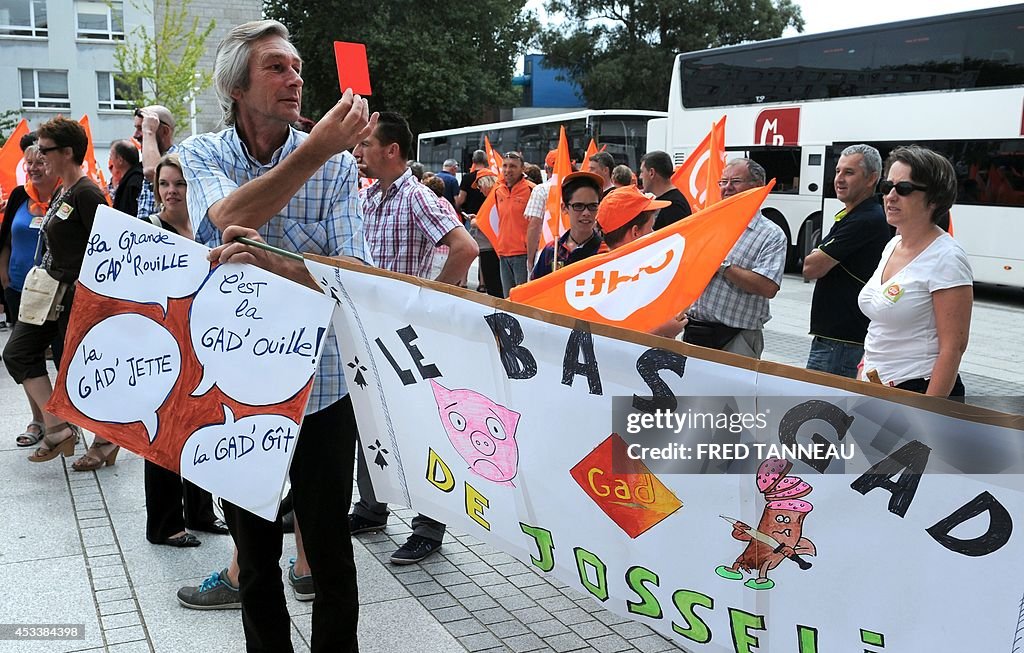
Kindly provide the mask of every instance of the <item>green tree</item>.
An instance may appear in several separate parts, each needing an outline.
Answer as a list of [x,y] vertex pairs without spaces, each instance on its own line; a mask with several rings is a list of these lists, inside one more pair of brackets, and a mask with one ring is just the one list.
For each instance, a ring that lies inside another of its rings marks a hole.
[[549,27],[540,34],[541,49],[548,55],[548,65],[566,69],[570,78],[579,84],[589,107],[596,108],[624,108],[662,110],[666,109],[674,55],[678,53],[779,37],[788,26],[803,30],[803,20],[799,7],[790,0],[597,0],[549,0],[545,6],[550,15],[565,15],[566,23]]
[[5,144],[11,133],[21,120],[21,112],[17,110],[5,110],[0,113],[0,148]]
[[[204,53],[206,41],[216,24],[213,20],[201,27],[198,17],[189,16],[190,0],[156,0],[162,6],[162,20],[152,35],[142,26],[137,26],[115,50],[115,57],[120,73],[115,76],[115,83],[127,99],[138,106],[156,104],[166,106],[180,126],[190,119],[189,102],[193,92],[199,93],[211,84],[213,75],[208,71],[198,69],[199,60]],[[153,15],[154,6],[149,3],[137,3],[133,0],[136,7]]]
[[317,119],[341,97],[333,51],[334,40],[365,43],[373,92],[370,98],[371,109],[397,111],[407,118],[414,134],[437,129],[452,128],[475,123],[487,108],[512,105],[519,93],[510,85],[514,62],[538,29],[532,13],[524,12],[525,0],[479,0],[473,4],[431,3],[409,0],[383,2],[364,0],[266,0],[265,14],[286,24],[303,59],[303,114]]

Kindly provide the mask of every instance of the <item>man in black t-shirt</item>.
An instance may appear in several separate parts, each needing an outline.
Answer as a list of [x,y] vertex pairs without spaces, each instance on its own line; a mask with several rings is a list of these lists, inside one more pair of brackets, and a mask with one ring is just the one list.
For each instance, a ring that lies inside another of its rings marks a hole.
[[473,153],[471,170],[462,176],[458,194],[455,201],[455,208],[461,213],[475,215],[479,210],[485,198],[483,194],[474,184],[479,169],[487,167],[487,160],[486,153],[482,150],[477,150]]
[[665,151],[653,151],[646,154],[641,158],[640,169],[640,177],[644,192],[654,194],[657,200],[668,201],[672,204],[661,209],[656,216],[654,226],[656,231],[690,215],[692,211],[685,197],[671,182],[673,170],[671,157]]
[[857,367],[863,355],[863,345],[869,321],[860,311],[857,301],[858,294],[877,267],[883,250],[891,235],[883,209],[874,197],[874,190],[881,174],[882,161],[878,151],[871,146],[861,144],[848,147],[842,152],[837,166],[834,184],[837,198],[844,203],[844,208],[836,215],[834,224],[820,246],[804,258],[803,275],[805,279],[817,279],[811,305],[810,331],[813,337],[807,368],[855,378]]

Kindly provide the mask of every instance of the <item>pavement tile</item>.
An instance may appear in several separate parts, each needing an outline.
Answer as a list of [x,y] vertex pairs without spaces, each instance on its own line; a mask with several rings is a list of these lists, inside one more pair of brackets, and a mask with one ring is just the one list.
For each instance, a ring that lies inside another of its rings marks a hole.
[[508,621],[500,622],[488,625],[488,629],[498,637],[503,640],[507,640],[507,638],[528,633],[531,631],[521,622],[513,619]]
[[404,567],[400,567],[392,571],[395,577],[402,583],[406,585],[431,581],[433,578],[426,572],[418,568],[414,565],[409,565]]
[[[359,632],[359,653],[392,653],[399,651],[425,650],[411,643],[429,643],[428,650],[449,653],[461,652],[465,648],[453,637],[454,631],[450,630],[451,624],[442,625],[415,598],[407,597],[360,607]],[[230,650],[219,648],[209,650]]]
[[453,571],[455,572],[439,573],[433,575],[433,579],[441,585],[446,587],[471,582],[469,577],[459,571]]
[[457,565],[456,570],[461,572],[466,575],[473,576],[485,573],[491,573],[495,571],[488,563],[481,561],[478,557],[475,560],[463,563]]
[[460,638],[468,635],[485,632],[488,629],[476,619],[466,619],[459,621],[451,622],[444,624],[445,628],[454,636]]
[[459,639],[460,643],[470,652],[477,652],[496,647],[501,646],[501,642],[492,634],[488,632],[482,632],[476,634],[468,635]]
[[414,596],[421,597],[445,592],[444,588],[432,580],[428,582],[408,584],[405,588]]
[[101,616],[111,615],[121,613],[137,611],[137,606],[135,601],[130,598],[125,600],[118,600],[98,603],[99,611]]
[[101,578],[93,578],[93,589],[97,591],[125,587],[129,587],[129,581],[123,571],[117,575],[113,575]]
[[582,637],[589,641],[590,639],[615,634],[608,627],[596,620],[588,620],[586,621],[570,625],[571,629]]
[[107,649],[107,653],[152,653],[152,649],[147,641],[135,641],[118,644],[111,646]]
[[[608,626],[613,626],[619,624],[623,624],[631,621],[627,618],[607,610],[602,609],[593,613],[593,617]],[[586,606],[581,605],[581,608],[586,609]],[[587,600],[590,604],[595,602]]]
[[548,642],[547,638],[562,634],[570,633],[568,627],[554,619],[550,618],[534,622],[525,621],[528,627],[538,635],[544,638]]
[[432,558],[420,563],[420,568],[430,574],[436,576],[441,574],[460,571],[459,568],[448,561],[443,559]]
[[471,575],[471,573],[466,571],[462,566],[468,564],[481,561],[476,554],[468,551],[458,552],[446,552],[442,550],[445,559],[458,567],[461,572]]
[[645,625],[641,623],[633,621],[627,621],[620,624],[612,625],[611,629],[628,640],[632,640],[650,635],[653,631]]
[[[567,625],[572,625],[594,620],[594,617],[589,613],[574,605],[571,608],[558,611],[552,611],[550,615]],[[540,601],[540,605],[546,609],[550,609],[545,599]]]
[[448,607],[431,609],[431,613],[435,618],[443,623],[471,618],[473,615],[462,606],[457,605]]
[[483,588],[485,592],[500,602],[502,597],[515,596],[523,595],[523,591],[508,583],[502,583],[500,584],[487,586]]
[[552,612],[574,609],[579,609],[579,606],[573,601],[562,595],[555,595],[557,596],[542,597],[539,601],[545,608]]
[[489,596],[482,593],[479,595],[466,597],[459,600],[462,606],[470,610],[479,610],[497,607],[499,607],[499,603]]
[[96,591],[94,594],[96,601],[101,603],[116,600],[133,599],[133,595],[131,589],[128,587],[116,588]]
[[471,597],[482,596],[485,594],[485,590],[474,583],[464,583],[466,584],[457,585],[447,588],[449,593],[460,600],[460,601]]
[[521,590],[528,596],[535,599],[539,602],[544,598],[548,597],[559,596],[561,592],[546,583],[525,587]]
[[[523,588],[541,585],[549,586],[550,587],[545,579],[529,572],[525,573],[522,573],[508,577],[507,580],[518,587]],[[558,592],[553,588],[552,588],[553,592]]]
[[523,634],[507,637],[503,637],[503,642],[510,650],[516,653],[525,653],[540,650],[546,648],[544,641],[532,633]]
[[522,593],[519,593],[508,596],[501,597],[496,599],[502,607],[508,610],[517,610],[536,606],[537,604],[534,600]]
[[138,641],[146,641],[146,635],[145,631],[141,625],[133,625],[119,628],[107,629],[103,632],[109,645]]
[[634,647],[644,653],[661,653],[665,651],[681,650],[675,644],[666,640],[659,635],[653,633],[644,637],[629,640]]
[[617,653],[633,650],[633,646],[623,638],[616,634],[612,633],[601,637],[588,638],[588,644],[601,653]]
[[575,633],[566,633],[545,638],[545,643],[557,652],[565,652],[578,650],[587,647],[587,643]]
[[503,608],[499,607],[493,607],[474,611],[473,616],[485,624],[490,624],[507,621],[513,618],[511,614]]
[[436,609],[450,607],[459,605],[459,601],[449,594],[433,594],[435,595],[424,596],[419,599],[421,604],[427,609],[432,611]]
[[104,629],[112,629],[141,624],[140,615],[136,612],[128,612],[101,617],[101,624]]

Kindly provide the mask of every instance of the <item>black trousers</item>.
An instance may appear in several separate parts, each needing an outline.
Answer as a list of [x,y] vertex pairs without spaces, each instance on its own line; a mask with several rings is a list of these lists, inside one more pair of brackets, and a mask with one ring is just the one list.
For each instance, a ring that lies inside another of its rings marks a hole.
[[479,261],[480,269],[484,285],[489,295],[499,298],[504,298],[503,288],[501,280],[498,256],[495,251],[493,249],[480,251],[479,256]]
[[[906,390],[923,394],[926,392],[930,381],[927,379],[920,378],[907,380],[895,386],[897,387]],[[959,374],[958,373],[948,398],[952,400],[964,403],[965,399],[965,387]]]
[[[312,573],[316,597],[313,603],[311,650],[315,653],[357,653],[358,589],[347,515],[352,493],[356,424],[350,398],[346,397],[328,407],[305,417],[293,458],[290,473],[296,518],[300,524],[305,551]],[[225,501],[225,514],[238,551],[243,625],[248,653],[292,653],[291,626],[287,610],[279,561],[282,553],[282,530],[280,516],[272,523]]]
[[150,543],[162,543],[168,538],[182,531],[187,527],[192,528],[211,523],[216,519],[212,496],[209,492],[182,478],[176,473],[146,460],[144,465],[144,477],[147,515],[146,536]]

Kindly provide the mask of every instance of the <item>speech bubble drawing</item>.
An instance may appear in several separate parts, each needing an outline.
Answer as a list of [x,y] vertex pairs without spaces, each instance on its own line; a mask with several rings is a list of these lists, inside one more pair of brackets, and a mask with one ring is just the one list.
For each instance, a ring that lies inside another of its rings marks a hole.
[[83,414],[98,421],[124,424],[141,421],[145,427],[151,444],[157,436],[158,426],[157,411],[165,401],[180,375],[181,357],[179,344],[164,326],[149,318],[138,314],[119,314],[107,318],[90,328],[74,351],[65,353],[71,356],[66,377],[66,390],[72,404]]
[[242,403],[252,405],[270,405],[290,399],[308,383],[315,370],[334,303],[322,294],[313,292],[254,266],[228,263],[217,267],[201,286],[191,306],[190,329],[193,347],[204,368],[203,377],[192,395],[202,396],[216,384],[225,394]]
[[93,230],[87,243],[80,279],[83,285],[98,294],[139,303],[157,303],[166,311],[169,299],[189,296],[199,288],[211,269],[205,255],[210,251],[207,247],[106,206],[97,209]]
[[180,472],[182,476],[210,492],[269,520],[276,516],[285,480],[297,441],[300,425],[286,417],[274,414],[245,417],[236,421],[230,407],[223,405],[225,423],[205,426],[192,433],[181,450],[180,459]]

